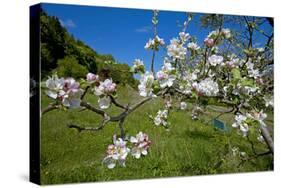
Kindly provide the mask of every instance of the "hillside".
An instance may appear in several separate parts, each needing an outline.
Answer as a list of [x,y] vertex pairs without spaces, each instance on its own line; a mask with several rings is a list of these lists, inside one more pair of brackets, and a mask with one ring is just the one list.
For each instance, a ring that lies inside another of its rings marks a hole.
[[65,77],[83,78],[88,72],[97,73],[103,77],[113,77],[114,82],[122,84],[128,84],[135,88],[137,84],[137,80],[134,79],[133,75],[130,71],[130,67],[126,64],[118,63],[111,54],[100,54],[86,44],[82,41],[74,38],[61,24],[57,17],[47,15],[42,9],[40,17],[41,39],[41,67],[42,79],[55,72],[60,76]]

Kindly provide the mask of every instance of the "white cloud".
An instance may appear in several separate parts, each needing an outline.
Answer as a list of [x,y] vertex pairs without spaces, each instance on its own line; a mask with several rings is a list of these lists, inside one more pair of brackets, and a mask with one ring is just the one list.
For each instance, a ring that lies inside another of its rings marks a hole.
[[138,28],[134,31],[136,32],[141,33],[146,33],[150,32],[152,28],[150,27],[152,26],[144,26],[142,27]]
[[71,28],[75,28],[76,26],[76,24],[72,21],[74,20],[68,19],[66,20],[62,21],[64,20],[59,20],[62,26],[64,27]]

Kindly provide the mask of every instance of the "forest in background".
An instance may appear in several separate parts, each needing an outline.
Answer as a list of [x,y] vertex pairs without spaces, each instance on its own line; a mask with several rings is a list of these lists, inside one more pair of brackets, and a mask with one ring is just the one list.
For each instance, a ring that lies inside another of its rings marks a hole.
[[50,16],[43,10],[41,10],[40,20],[41,40],[41,75],[43,80],[47,78],[47,76],[52,74],[57,73],[59,77],[64,77],[85,78],[86,73],[90,72],[101,75],[102,79],[109,77],[111,77],[115,83],[124,85],[127,84],[136,89],[138,82],[133,76],[133,72],[131,74],[129,65],[116,61],[114,57],[110,54],[100,54],[86,44],[69,33],[61,24],[58,18],[54,16]]

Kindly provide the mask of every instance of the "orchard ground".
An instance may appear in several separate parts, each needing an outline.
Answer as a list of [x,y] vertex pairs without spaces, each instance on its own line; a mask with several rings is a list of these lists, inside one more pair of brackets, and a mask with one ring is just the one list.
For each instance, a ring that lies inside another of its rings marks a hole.
[[[211,124],[205,124],[219,113],[210,110],[197,121],[192,121],[190,111],[191,105],[189,102],[189,109],[183,111],[176,107],[171,111],[168,120],[171,124],[168,130],[163,127],[155,127],[153,123],[147,115],[151,114],[155,116],[159,108],[163,107],[163,100],[157,98],[145,104],[132,113],[126,118],[125,127],[128,135],[134,136],[140,131],[147,133],[152,143],[147,156],[136,159],[129,155],[126,160],[126,167],[121,167],[117,165],[114,169],[109,169],[102,163],[108,145],[112,143],[112,136],[119,133],[118,123],[109,123],[102,130],[95,132],[89,132],[85,131],[80,133],[77,130],[68,128],[66,124],[73,123],[83,126],[91,126],[96,127],[100,121],[100,117],[96,114],[87,110],[81,111],[77,109],[69,110],[55,110],[43,115],[41,123],[41,179],[43,184],[53,184],[77,182],[118,180],[167,177],[244,172],[267,171],[273,169],[272,163],[273,157],[268,155],[247,161],[241,163],[241,159],[238,152],[236,155],[232,152],[234,148],[239,148],[239,152],[246,152],[246,156],[253,155],[251,143],[247,141],[247,137],[243,137],[237,134],[236,130],[231,129],[231,125],[234,121],[234,114],[228,114],[222,115],[219,119],[225,122],[230,131],[226,133],[222,131],[214,129]],[[118,101],[127,104],[130,100],[131,104],[141,99],[138,92],[127,86],[118,86]],[[257,136],[254,131],[249,137],[255,147],[257,153],[267,152],[266,144],[258,144]],[[272,112],[267,112],[268,116],[265,122],[273,130],[273,117]],[[94,95],[86,94],[86,100],[97,106],[97,99]],[[42,108],[46,107],[51,101],[42,92]],[[113,106],[109,111],[111,115],[117,114],[121,111]]]

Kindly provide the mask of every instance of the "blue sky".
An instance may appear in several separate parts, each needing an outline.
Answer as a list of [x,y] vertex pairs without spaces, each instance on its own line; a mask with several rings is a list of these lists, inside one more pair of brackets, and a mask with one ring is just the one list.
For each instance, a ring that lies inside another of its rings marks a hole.
[[[117,61],[131,65],[135,58],[141,58],[147,66],[151,60],[152,52],[144,49],[145,43],[153,36],[151,19],[152,15],[152,11],[148,10],[100,7],[71,5],[53,4],[43,4],[43,9],[50,15],[58,17],[65,28],[76,38],[84,42],[99,53],[106,54],[112,54]],[[184,12],[160,11],[159,16],[158,33],[161,38],[164,38],[166,45],[170,39],[177,36],[181,28],[176,25],[181,24],[186,20],[186,15]],[[209,32],[209,30],[203,29],[200,26],[199,18],[200,14],[195,14],[193,20],[186,31],[197,38],[200,44]],[[156,69],[159,69],[162,63],[162,60],[165,55],[165,50],[160,50],[156,57]],[[265,40],[259,37],[258,42],[262,44]],[[237,26],[226,25],[230,28],[234,28]],[[265,26],[265,31],[269,27]]]

